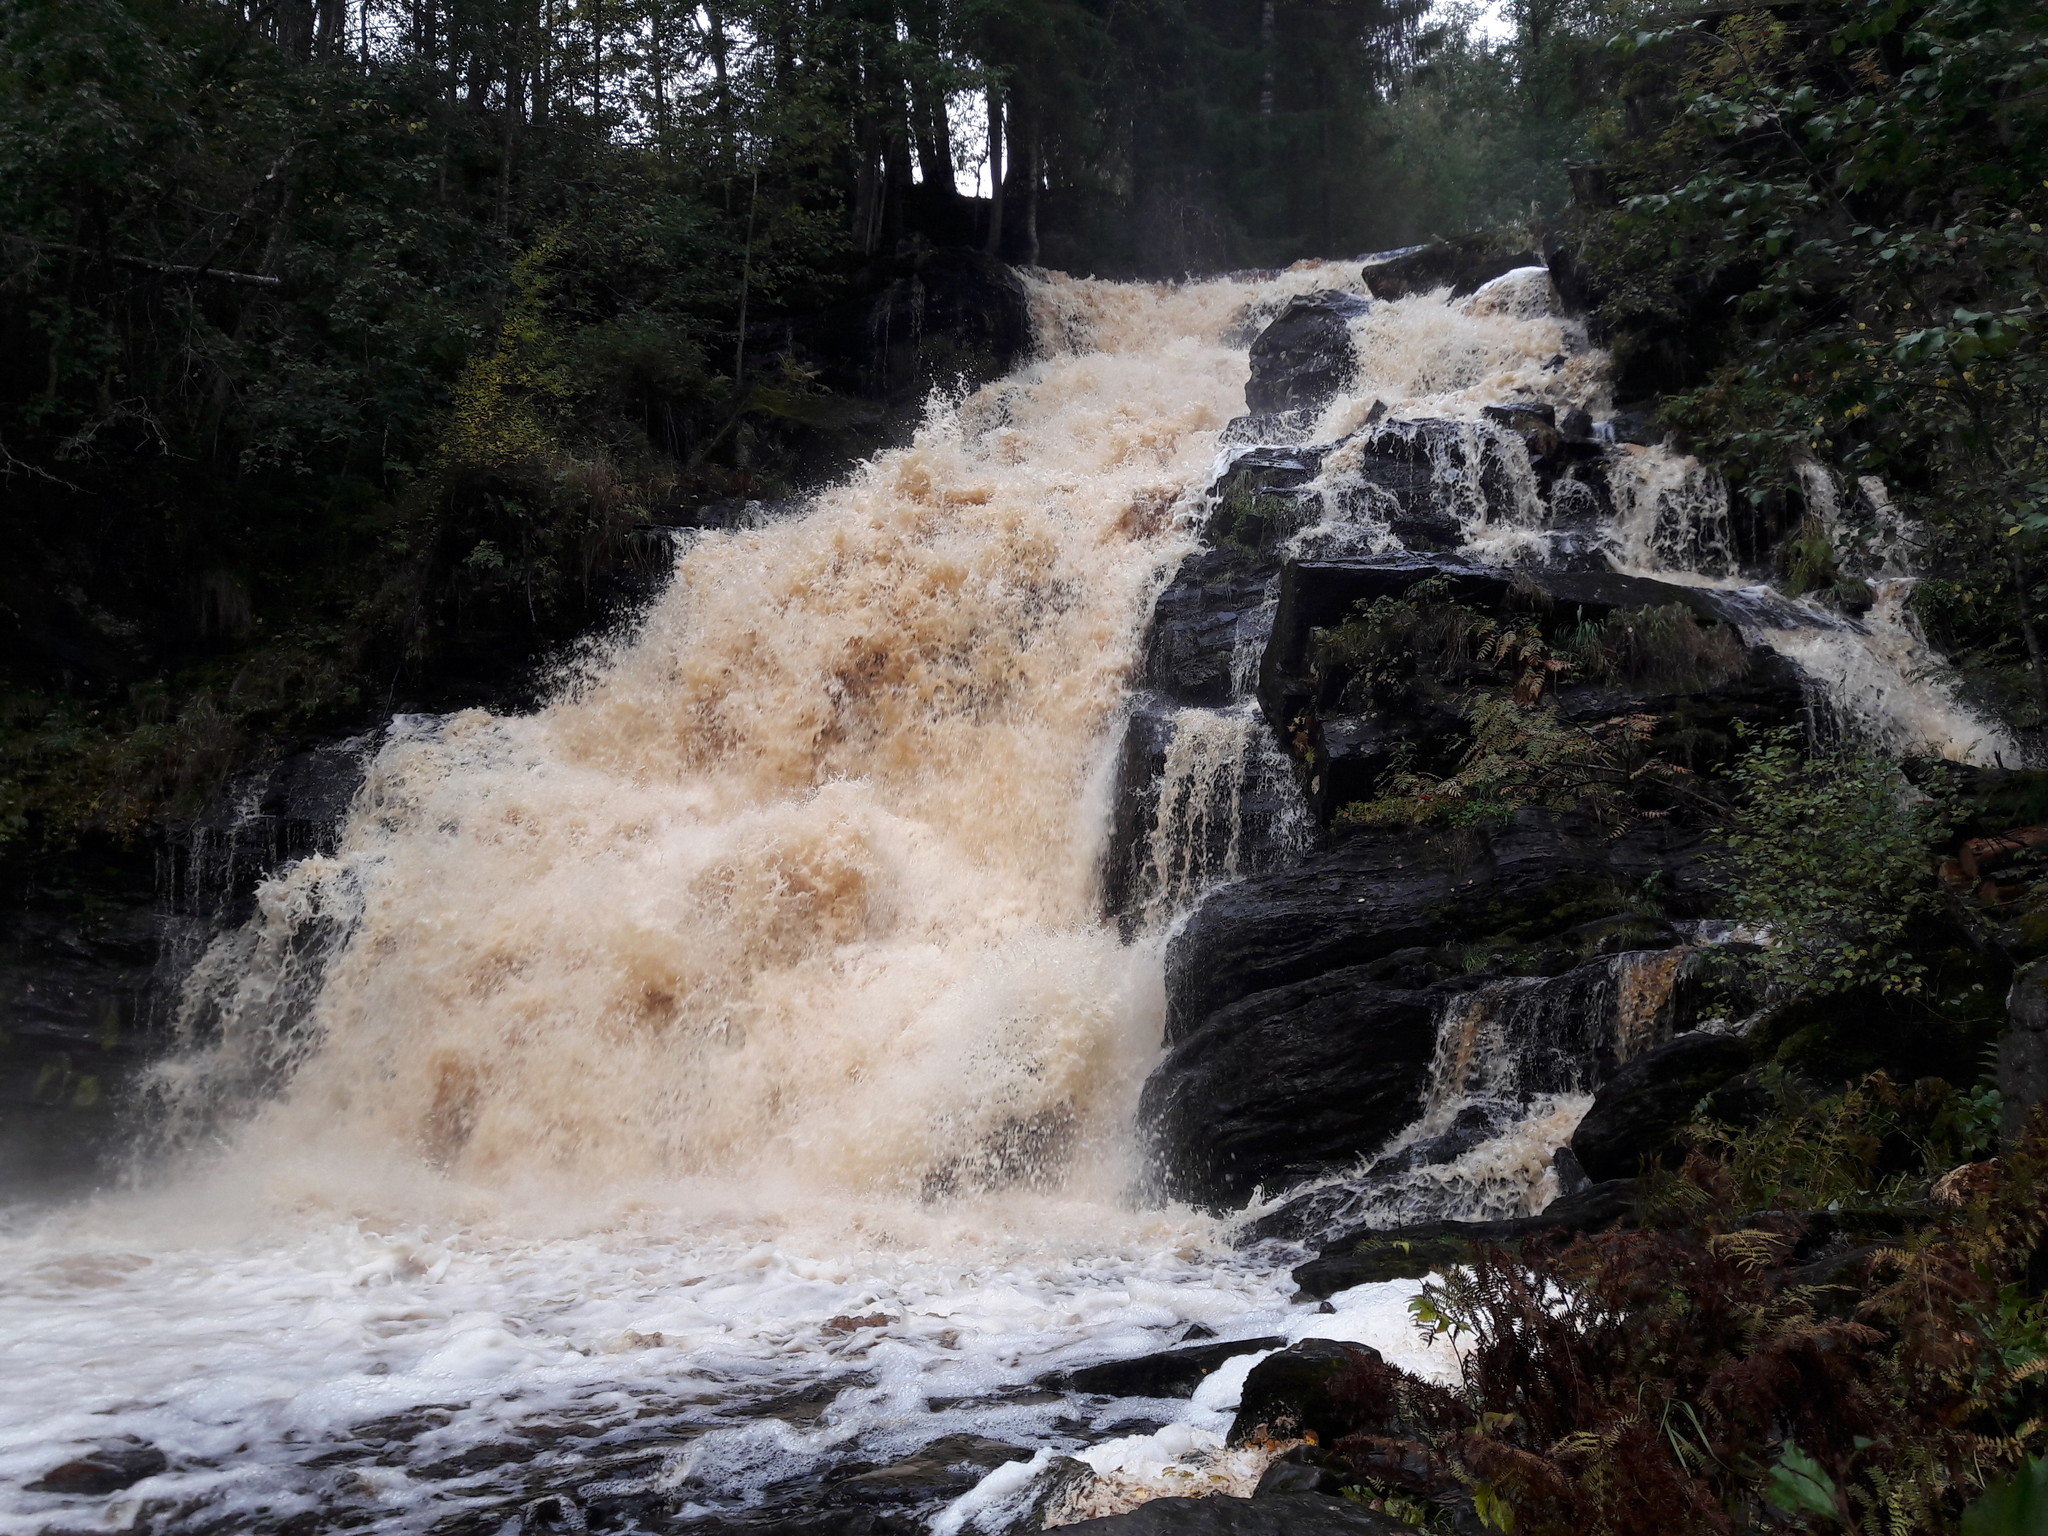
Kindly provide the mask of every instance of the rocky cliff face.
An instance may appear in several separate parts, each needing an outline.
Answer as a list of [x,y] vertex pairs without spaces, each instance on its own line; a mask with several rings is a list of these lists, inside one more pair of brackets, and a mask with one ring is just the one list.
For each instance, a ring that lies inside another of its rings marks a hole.
[[[1629,441],[1641,426],[1560,398],[1459,399],[1456,414],[1413,414],[1345,397],[1371,385],[1371,296],[1336,291],[1296,300],[1253,341],[1247,415],[1229,425],[1201,542],[1159,600],[1123,755],[1106,894],[1128,933],[1163,923],[1178,904],[1198,901],[1168,940],[1166,1056],[1146,1086],[1142,1110],[1164,1191],[1222,1209],[1301,1185],[1312,1190],[1252,1235],[1304,1237],[1442,1214],[1518,1216],[1586,1180],[1561,1150],[1589,1095],[1677,1032],[1741,1012],[1714,951],[1703,785],[1748,732],[1801,721],[1819,687],[1773,642],[1776,626],[1834,623],[1819,612],[1759,621],[1778,599],[1740,576],[1767,559],[1776,527],[1677,527],[1689,514],[1643,488],[1671,457]],[[1405,253],[1366,282],[1393,295],[1462,281],[1465,312],[1526,317],[1557,305],[1543,270],[1455,272],[1457,252]],[[1657,543],[1693,558],[1642,559],[1646,520]],[[1719,581],[1701,581],[1703,541],[1713,545]]]

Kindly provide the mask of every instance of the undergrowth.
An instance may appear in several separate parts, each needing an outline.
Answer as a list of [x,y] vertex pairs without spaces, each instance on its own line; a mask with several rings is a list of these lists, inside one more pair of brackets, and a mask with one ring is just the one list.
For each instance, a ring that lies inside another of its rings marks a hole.
[[1428,1383],[1367,1356],[1337,1385],[1351,1425],[1333,1446],[1357,1479],[1354,1496],[1410,1511],[1430,1526],[1479,1524],[1519,1536],[1672,1536],[1803,1530],[1866,1536],[2021,1536],[2002,1511],[2021,1509],[2048,1432],[2048,1320],[2036,1272],[2048,1226],[2048,1112],[2002,1158],[1937,1173],[1986,1146],[1995,1104],[1932,1082],[1904,1089],[1876,1078],[1834,1096],[1776,1082],[1774,1107],[1750,1128],[1699,1125],[1688,1161],[1645,1195],[1640,1229],[1480,1250],[1467,1267],[1426,1287],[1414,1306],[1425,1330],[1456,1345],[1461,1373],[1451,1384]]
[[[1537,589],[1511,591],[1502,612],[1488,613],[1457,598],[1449,581],[1433,576],[1398,596],[1357,603],[1345,622],[1315,635],[1315,668],[1337,710],[1392,709],[1413,716],[1449,709],[1462,724],[1447,758],[1441,745],[1424,754],[1411,743],[1398,750],[1372,798],[1343,807],[1338,825],[1471,824],[1502,820],[1524,806],[1587,811],[1614,821],[1652,784],[1668,800],[1689,770],[1657,741],[1658,717],[1630,706],[1641,699],[1706,691],[1738,675],[1748,665],[1740,641],[1727,625],[1702,621],[1683,603],[1614,610],[1590,618],[1581,607],[1565,613]],[[1557,691],[1574,683],[1627,689],[1631,698],[1609,700],[1586,717],[1559,708]]]

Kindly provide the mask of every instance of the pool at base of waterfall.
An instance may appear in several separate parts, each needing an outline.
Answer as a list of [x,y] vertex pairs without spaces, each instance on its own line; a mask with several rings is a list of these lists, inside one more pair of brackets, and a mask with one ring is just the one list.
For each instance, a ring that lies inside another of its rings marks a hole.
[[986,1476],[1048,1452],[1085,1454],[1098,1476],[1095,1514],[1164,1492],[1239,1491],[1261,1462],[1255,1453],[1225,1453],[1221,1439],[1251,1354],[1214,1373],[1190,1400],[1088,1397],[1037,1385],[1057,1369],[1164,1349],[1187,1336],[1361,1339],[1423,1373],[1442,1374],[1446,1346],[1426,1344],[1406,1310],[1416,1282],[1359,1287],[1326,1310],[1291,1303],[1287,1271],[1218,1250],[1200,1219],[1126,1218],[1125,1241],[1055,1257],[995,1215],[979,1261],[894,1250],[812,1257],[792,1245],[668,1239],[632,1230],[519,1242],[470,1234],[376,1233],[349,1221],[309,1229],[300,1237],[180,1251],[112,1246],[73,1218],[10,1248],[0,1280],[0,1332],[13,1341],[0,1417],[0,1531],[492,1531],[564,1527],[664,1529],[721,1518],[755,1523],[831,1510],[871,1510],[916,1530],[964,1498],[958,1527],[1001,1504],[967,1497]]

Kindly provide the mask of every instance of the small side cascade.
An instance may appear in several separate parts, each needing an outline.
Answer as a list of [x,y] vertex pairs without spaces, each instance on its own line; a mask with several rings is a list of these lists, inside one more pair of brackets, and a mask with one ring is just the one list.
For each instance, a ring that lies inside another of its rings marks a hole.
[[1611,561],[1619,570],[1727,579],[1740,569],[1727,488],[1720,476],[1688,456],[1637,446],[1621,446],[1609,457],[1607,483],[1615,511],[1606,543]]
[[1206,885],[1236,876],[1243,833],[1243,793],[1247,758],[1258,722],[1250,711],[1185,709],[1177,714],[1160,781],[1154,825],[1149,843],[1151,890],[1145,909],[1146,927],[1157,927],[1162,917],[1186,906]]
[[1556,977],[1516,977],[1488,983],[1449,1001],[1441,1018],[1424,1111],[1408,1137],[1439,1135],[1473,1106],[1492,1106],[1509,1116],[1548,1096],[1590,1093],[1618,1064],[1669,1037],[1673,993],[1691,949],[1627,952],[1587,964]]
[[1293,783],[1292,766],[1261,719],[1254,702],[1247,701],[1225,709],[1184,708],[1174,712],[1156,784],[1134,900],[1136,932],[1162,932],[1192,908],[1207,891],[1304,847],[1312,834],[1311,819]]
[[1759,629],[1758,635],[1818,684],[1815,715],[1824,733],[1838,739],[1865,738],[1889,753],[1937,755],[1954,761],[1992,767],[2020,767],[2027,761],[2025,748],[2008,729],[1978,713],[1960,696],[1953,673],[1927,640],[1909,605],[1912,577],[1872,578],[1873,605],[1859,621]]
[[1435,1051],[1421,1111],[1416,1120],[1357,1168],[1305,1190],[1252,1224],[1249,1236],[1290,1238],[1313,1232],[1334,1243],[1346,1234],[1433,1219],[1487,1220],[1530,1214],[1561,1193],[1553,1155],[1569,1138],[1600,1085],[1624,1062],[1672,1037],[1679,987],[1702,948],[1688,944],[1664,950],[1626,952],[1590,962],[1556,977],[1513,977],[1485,983],[1448,1000],[1438,1018]]

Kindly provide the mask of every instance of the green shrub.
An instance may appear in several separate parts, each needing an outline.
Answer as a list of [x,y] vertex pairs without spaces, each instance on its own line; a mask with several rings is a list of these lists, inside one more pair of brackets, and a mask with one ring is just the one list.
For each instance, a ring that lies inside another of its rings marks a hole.
[[1918,991],[1926,969],[1905,943],[1908,929],[1940,901],[1928,848],[1946,830],[1951,816],[1943,804],[1911,785],[1896,762],[1868,748],[1848,747],[1810,757],[1800,750],[1795,732],[1788,729],[1755,736],[1730,773],[1739,809],[1724,839],[1723,885],[1730,914],[1767,932],[1768,943],[1758,965],[1784,993],[1821,995],[1872,985],[1891,991]]

